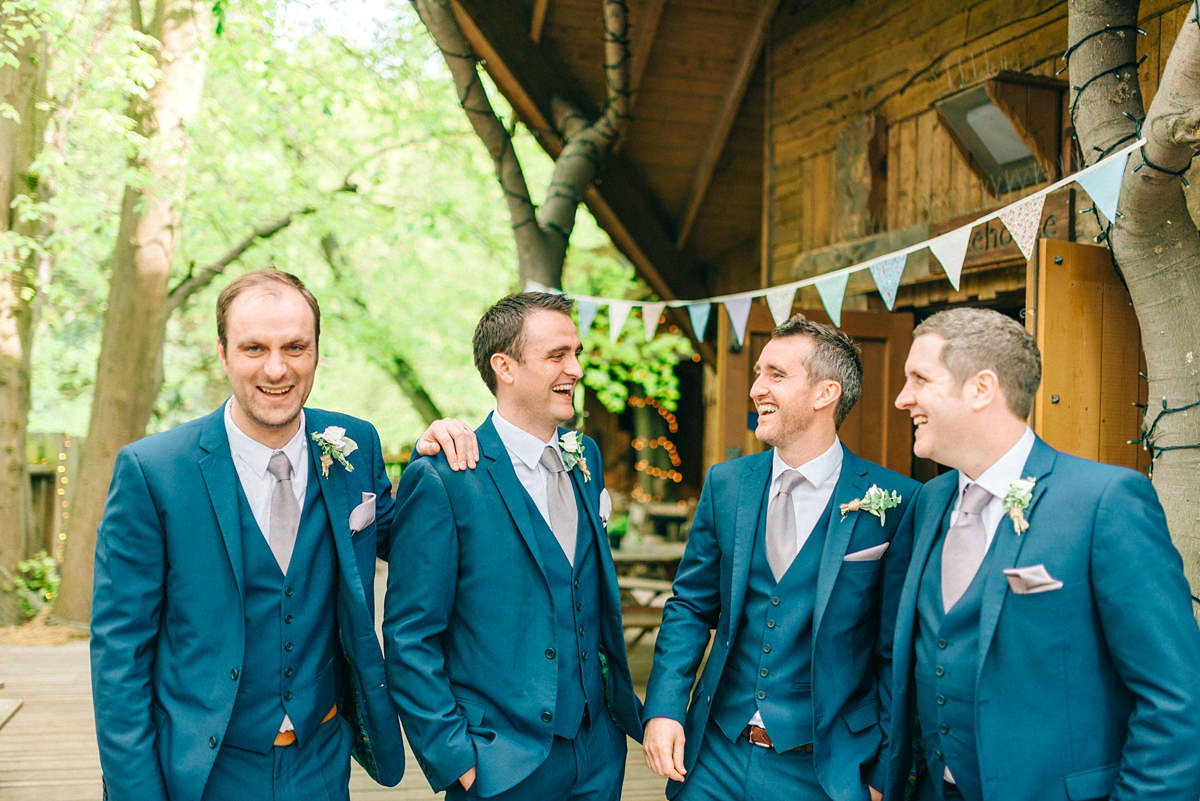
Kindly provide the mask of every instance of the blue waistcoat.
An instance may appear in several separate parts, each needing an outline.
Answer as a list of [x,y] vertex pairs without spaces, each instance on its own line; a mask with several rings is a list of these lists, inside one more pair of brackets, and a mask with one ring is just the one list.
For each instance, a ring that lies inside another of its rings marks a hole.
[[765,553],[765,521],[761,515],[754,542],[745,601],[737,634],[714,698],[712,716],[723,733],[732,740],[741,734],[757,708],[776,749],[781,752],[814,741],[814,711],[812,699],[812,626],[820,561],[832,507],[832,497],[818,522],[782,578],[776,582]]
[[599,659],[600,631],[600,591],[599,560],[594,544],[594,536],[582,502],[576,490],[576,502],[579,509],[574,564],[568,561],[557,539],[534,504],[529,500],[530,515],[535,527],[535,537],[550,590],[554,616],[554,648],[547,651],[547,657],[555,660],[557,667],[557,689],[554,716],[554,735],[569,739],[576,738],[586,711],[592,720],[605,713],[604,688]]
[[994,548],[990,547],[978,571],[961,598],[948,612],[944,612],[941,588],[941,560],[945,538],[944,533],[932,550],[921,579],[917,607],[916,663],[914,672],[918,718],[922,743],[931,780],[939,788],[947,764],[966,801],[978,801],[982,796],[974,723],[975,701],[975,679],[978,667],[979,627],[984,577],[1000,566],[992,564]]
[[311,736],[336,701],[339,669],[333,611],[336,603],[336,559],[327,512],[319,495],[320,481],[314,476],[309,479],[296,545],[285,578],[242,493],[238,491],[244,565],[245,660],[239,675],[230,676],[240,684],[224,742],[259,753],[269,753],[285,713],[290,717],[301,745]]

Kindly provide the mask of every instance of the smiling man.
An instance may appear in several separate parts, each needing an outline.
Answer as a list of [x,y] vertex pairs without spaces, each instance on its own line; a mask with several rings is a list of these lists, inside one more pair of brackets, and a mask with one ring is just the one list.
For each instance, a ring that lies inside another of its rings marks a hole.
[[[755,435],[773,449],[714,466],[708,474],[656,643],[653,667],[647,691],[644,749],[647,766],[670,781],[666,794],[677,801],[773,801],[780,799],[867,801],[881,785],[881,724],[886,721],[891,622],[912,539],[908,510],[918,483],[858,457],[840,443],[836,432],[860,396],[862,362],[854,342],[840,330],[796,316],[776,328],[758,359],[750,394],[759,415]],[[712,648],[698,683],[694,680],[713,630]]]
[[394,509],[377,434],[368,423],[342,414],[304,408],[318,366],[319,304],[298,278],[282,271],[261,270],[236,278],[217,300],[217,353],[230,384],[231,398],[212,414],[124,447],[118,455],[96,549],[91,645],[93,698],[106,798],[116,801],[237,801],[258,798],[348,798],[350,750],[382,784],[396,784],[404,771],[401,735],[383,683],[383,657],[373,630],[373,581],[376,555],[386,555]]
[[496,409],[476,431],[479,457],[476,469],[456,472],[442,456],[416,460],[405,470],[398,489],[393,552],[407,567],[390,575],[383,628],[390,690],[411,745],[433,789],[455,799],[615,801],[620,795],[628,735],[641,738],[640,703],[633,691],[623,639],[616,577],[604,527],[603,465],[596,443],[561,427],[575,416],[573,393],[582,374],[579,337],[569,315],[573,302],[561,294],[523,293],[503,298],[483,315],[474,334],[475,365],[496,399]]
[[914,508],[915,545],[898,610],[894,646],[894,698],[886,796],[902,799],[912,766],[914,718],[923,760],[918,767],[916,801],[1084,801],[1196,801],[1200,792],[1200,639],[1181,566],[1154,489],[1143,474],[1062,454],[1035,436],[1026,424],[1041,377],[1041,358],[1033,338],[1019,323],[992,310],[960,308],[934,314],[916,328],[896,406],[909,412],[915,427],[914,453],[953,468],[926,484]]

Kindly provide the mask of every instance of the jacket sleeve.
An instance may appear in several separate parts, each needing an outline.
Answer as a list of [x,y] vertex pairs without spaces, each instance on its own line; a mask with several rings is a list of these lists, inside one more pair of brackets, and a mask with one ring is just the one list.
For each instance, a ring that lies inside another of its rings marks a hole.
[[166,555],[164,531],[148,483],[135,453],[126,447],[119,452],[96,544],[90,647],[92,688],[97,737],[106,797],[114,801],[166,801],[167,795],[156,746],[153,675],[164,599]]
[[673,586],[674,594],[665,604],[662,623],[656,642],[652,671],[648,682],[644,718],[663,717],[684,722],[689,695],[712,629],[716,626],[720,613],[721,553],[715,529],[713,473],[710,468],[690,530],[686,549],[679,566]]
[[414,460],[404,472],[398,489],[383,627],[388,682],[391,695],[412,749],[436,793],[442,791],[477,763],[464,712],[457,705],[446,669],[443,637],[449,626],[455,598],[459,558],[459,541],[450,498],[432,459]]
[[389,559],[392,534],[396,505],[392,493],[392,484],[386,472],[386,464],[384,459],[378,434],[374,426],[368,426],[370,433],[370,444],[374,468],[371,480],[376,499],[377,557],[385,560]]

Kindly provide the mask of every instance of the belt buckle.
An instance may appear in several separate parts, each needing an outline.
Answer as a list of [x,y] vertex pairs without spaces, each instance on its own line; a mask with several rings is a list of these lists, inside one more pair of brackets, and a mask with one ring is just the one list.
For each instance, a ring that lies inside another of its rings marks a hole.
[[747,739],[752,745],[763,748],[771,749],[773,746],[765,728],[756,726],[748,725],[744,733]]

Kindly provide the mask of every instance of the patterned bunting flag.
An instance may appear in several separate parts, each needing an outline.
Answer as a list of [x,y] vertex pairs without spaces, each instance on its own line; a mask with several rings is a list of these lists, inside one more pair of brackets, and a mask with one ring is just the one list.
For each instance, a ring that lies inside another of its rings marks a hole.
[[1007,228],[1027,261],[1031,257],[1040,227],[1046,193],[1040,193],[1029,198],[1006,207],[997,214],[999,218]]
[[948,278],[954,289],[958,290],[964,260],[971,232],[971,226],[967,225],[937,237],[929,242],[929,249],[941,264],[946,273]]
[[889,256],[871,265],[870,271],[886,307],[890,311],[893,307],[899,285],[905,265],[906,253],[897,253]]
[[1129,154],[1127,152],[1117,157],[1111,158],[1103,162],[1092,171],[1078,177],[1076,181],[1091,198],[1096,208],[1103,213],[1106,219],[1110,222],[1114,220],[1117,212],[1117,203]]
[[633,306],[632,302],[620,300],[611,300],[609,304],[610,331],[609,333],[611,342],[616,343],[616,342]]
[[795,286],[785,286],[768,291],[765,296],[766,302],[776,325],[781,325],[790,317],[796,290]]
[[834,325],[840,327],[840,318],[844,294],[849,276],[848,272],[840,272],[824,278],[818,279],[815,284],[822,302]]
[[580,299],[577,303],[578,314],[579,318],[579,335],[582,339],[590,329],[593,323],[599,308],[599,304],[594,301]]
[[659,319],[666,305],[666,302],[650,302],[642,304],[642,314],[645,337],[646,341],[650,341],[654,336],[658,325]]
[[686,307],[687,308],[693,331],[698,340],[703,340],[711,309],[711,304],[708,300],[698,302],[688,303]]
[[727,299],[723,302],[730,319],[736,343],[739,347],[742,344],[752,299],[751,297],[739,297]]

